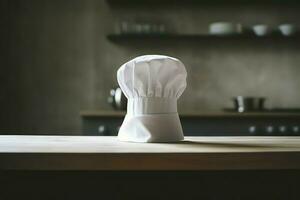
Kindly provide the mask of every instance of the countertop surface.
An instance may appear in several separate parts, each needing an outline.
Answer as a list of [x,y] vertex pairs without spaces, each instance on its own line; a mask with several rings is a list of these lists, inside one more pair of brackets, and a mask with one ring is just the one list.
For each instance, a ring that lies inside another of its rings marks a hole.
[[300,137],[185,137],[184,141],[176,143],[139,143],[121,142],[115,137],[101,136],[24,136],[8,135],[10,136],[0,136],[0,169],[25,170],[223,170],[272,169],[300,169]]

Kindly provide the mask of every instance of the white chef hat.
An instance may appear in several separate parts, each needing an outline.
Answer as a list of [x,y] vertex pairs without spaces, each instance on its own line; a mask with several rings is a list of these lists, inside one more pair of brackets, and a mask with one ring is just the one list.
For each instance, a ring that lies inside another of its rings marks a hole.
[[179,60],[172,57],[160,55],[144,55],[129,61],[121,66],[117,73],[118,82],[121,88],[128,100],[127,107],[127,113],[118,134],[118,138],[123,141],[144,142],[173,142],[183,140],[184,137],[179,117],[177,111],[177,100],[186,88],[186,80],[187,74],[184,64]]

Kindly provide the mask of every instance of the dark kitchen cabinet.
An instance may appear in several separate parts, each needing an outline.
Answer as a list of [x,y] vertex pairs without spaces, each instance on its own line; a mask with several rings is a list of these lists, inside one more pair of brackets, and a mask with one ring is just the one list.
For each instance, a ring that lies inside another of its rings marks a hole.
[[[213,113],[184,113],[180,114],[180,118],[185,136],[296,136],[300,135],[300,113],[244,113],[218,112]],[[97,135],[112,136],[117,135],[119,127],[121,126],[125,113],[123,112],[118,112],[110,111],[112,112],[94,111],[81,111],[82,123],[82,131],[83,135]]]

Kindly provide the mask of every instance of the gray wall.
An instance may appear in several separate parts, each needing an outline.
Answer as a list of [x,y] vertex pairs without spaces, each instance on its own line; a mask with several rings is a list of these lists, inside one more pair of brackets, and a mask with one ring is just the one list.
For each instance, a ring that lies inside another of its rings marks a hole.
[[290,7],[263,5],[218,6],[214,5],[207,6],[137,7],[110,7],[102,0],[60,0],[48,1],[26,0],[1,1],[1,24],[4,29],[0,33],[4,43],[1,46],[1,90],[0,103],[2,112],[0,116],[0,129],[1,133],[68,134],[80,134],[80,120],[79,111],[87,109],[98,109],[107,110],[112,108],[105,102],[110,88],[116,85],[116,71],[121,64],[136,56],[146,54],[167,54],[181,59],[186,65],[188,73],[188,87],[179,102],[179,110],[204,112],[217,110],[231,106],[230,98],[237,95],[266,96],[268,107],[300,107],[299,78],[300,73],[299,40],[258,40],[244,39],[177,41],[173,40],[163,41],[126,41],[122,43],[113,43],[107,40],[105,35],[114,31],[116,23],[125,20],[152,20],[166,22],[172,32],[185,33],[205,33],[210,22],[219,21],[240,22],[248,26],[258,23],[266,23],[273,26],[283,22],[291,22],[299,25],[298,7]]

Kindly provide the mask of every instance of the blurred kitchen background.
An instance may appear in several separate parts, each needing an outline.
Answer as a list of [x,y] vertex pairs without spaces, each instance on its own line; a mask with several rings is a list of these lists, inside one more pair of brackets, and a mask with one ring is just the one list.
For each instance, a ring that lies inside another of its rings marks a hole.
[[[300,26],[300,5],[297,1],[261,0],[231,0],[227,1],[215,0],[189,0],[185,1],[157,0],[28,0],[1,0],[1,23],[0,96],[0,134],[42,134],[115,135],[124,115],[124,111],[116,111],[108,100],[112,88],[117,87],[116,71],[123,63],[137,56],[147,54],[162,54],[179,58],[186,66],[188,73],[188,87],[178,102],[178,106],[185,133],[193,135],[299,135],[300,118],[300,36],[296,29]],[[263,107],[239,113],[232,99],[237,96],[266,98]],[[216,24],[216,33],[211,29],[214,22],[227,22]],[[223,31],[224,27],[236,27],[236,30]],[[253,32],[253,26],[263,24],[257,30]],[[281,24],[287,24],[286,28],[278,29]]]

